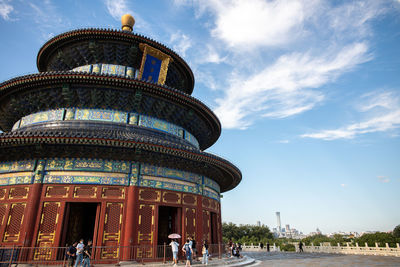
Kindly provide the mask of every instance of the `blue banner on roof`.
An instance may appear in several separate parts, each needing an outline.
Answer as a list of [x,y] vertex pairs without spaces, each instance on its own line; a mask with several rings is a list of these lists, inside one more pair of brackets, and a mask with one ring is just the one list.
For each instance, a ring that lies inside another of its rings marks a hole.
[[160,72],[161,64],[162,61],[159,59],[148,54],[146,56],[146,60],[145,60],[143,72],[142,77],[143,80],[154,82],[158,82]]

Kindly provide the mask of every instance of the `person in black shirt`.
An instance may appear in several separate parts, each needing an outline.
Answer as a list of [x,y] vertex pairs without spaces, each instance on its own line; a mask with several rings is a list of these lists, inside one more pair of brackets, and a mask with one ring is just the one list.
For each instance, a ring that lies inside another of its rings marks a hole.
[[196,242],[193,236],[191,238],[192,245],[191,243],[192,247],[193,253],[193,258],[196,262],[197,260],[197,255]]
[[67,249],[66,256],[67,254],[68,266],[72,267],[73,265],[74,267],[74,262],[76,259],[76,254],[77,250],[76,247],[78,243],[79,242],[75,242]]
[[88,266],[86,267],[90,267],[90,260],[92,252],[92,242],[93,241],[89,240],[87,245],[84,250],[83,255],[83,267]]

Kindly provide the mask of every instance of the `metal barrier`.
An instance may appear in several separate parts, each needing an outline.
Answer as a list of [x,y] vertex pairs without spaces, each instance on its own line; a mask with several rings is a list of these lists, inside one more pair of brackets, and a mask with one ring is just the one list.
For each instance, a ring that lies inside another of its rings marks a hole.
[[[172,261],[172,251],[170,246],[166,244],[162,245],[151,245],[129,246],[102,246],[92,247],[92,251],[91,264],[108,263],[118,263],[122,261],[134,261],[143,263],[146,262],[162,261],[163,262]],[[14,264],[51,265],[58,265],[67,266],[68,262],[68,258],[67,253],[68,247],[23,247],[15,246],[13,247],[0,247],[0,267],[10,266]],[[222,244],[211,244],[209,247],[209,254],[213,257],[221,257],[225,252],[225,246]],[[182,243],[178,254],[179,260],[184,260],[184,253],[182,250]],[[196,257],[201,257],[201,245],[199,245],[197,253]]]

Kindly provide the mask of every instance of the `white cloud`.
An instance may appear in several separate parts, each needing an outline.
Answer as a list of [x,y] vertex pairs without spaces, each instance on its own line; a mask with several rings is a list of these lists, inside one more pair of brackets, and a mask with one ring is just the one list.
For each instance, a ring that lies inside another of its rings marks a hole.
[[392,92],[387,91],[383,92],[373,92],[362,96],[363,104],[359,104],[357,108],[359,111],[367,113],[367,117],[359,122],[354,123],[331,130],[323,130],[313,133],[303,134],[302,137],[326,140],[347,139],[355,138],[356,136],[369,133],[390,131],[400,127],[400,96],[398,92]]
[[347,185],[343,183],[339,185],[342,187],[346,187]]
[[378,180],[383,183],[389,183],[390,181],[390,179],[385,176],[377,176]]
[[284,1],[265,1],[261,0],[239,1],[241,0],[215,1],[198,1],[203,5],[214,13],[216,17],[215,22],[215,26],[210,33],[215,37],[222,40],[231,47],[243,49],[247,50],[253,47],[262,46],[276,46],[288,43],[295,39],[302,31],[302,26],[306,18],[311,15],[314,9],[313,7],[317,1],[302,1],[298,0]]
[[153,30],[151,25],[138,14],[132,11],[130,7],[131,1],[123,0],[103,0],[105,5],[108,12],[115,20],[120,21],[122,16],[126,14],[130,14],[134,17],[135,21],[135,23],[133,31],[136,32],[142,32],[142,33],[155,39],[159,39],[159,38],[155,33]]
[[200,63],[213,63],[218,64],[226,61],[227,57],[221,57],[220,53],[217,51],[216,47],[209,44],[207,46],[206,54],[203,58],[199,59]]
[[216,100],[217,106],[214,110],[221,120],[223,128],[238,128],[245,129],[258,117],[283,118],[295,115],[311,109],[317,104],[324,100],[324,95],[319,91],[313,89],[321,86],[336,79],[339,75],[370,59],[370,57],[367,53],[367,45],[364,43],[357,43],[350,46],[345,47],[339,51],[334,51],[321,56],[314,55],[310,52],[305,54],[295,53],[281,56],[274,64],[255,74],[246,79],[239,78],[234,72],[229,88],[223,97]]
[[291,141],[288,140],[279,140],[278,143],[287,144]]
[[31,3],[33,2],[28,3],[30,15],[33,19],[34,22],[38,25],[37,29],[39,29],[40,33],[38,36],[40,36],[41,41],[46,41],[57,33],[65,29],[70,27],[70,21],[61,14],[51,0],[43,0],[45,1],[40,1],[36,3]]
[[312,109],[326,99],[325,94],[321,87],[335,80],[341,75],[354,69],[356,66],[372,59],[367,40],[372,34],[371,21],[385,12],[388,6],[379,1],[370,0],[345,2],[336,4],[326,0],[294,0],[288,1],[268,0],[206,0],[178,1],[173,2],[178,6],[193,6],[198,19],[203,16],[212,23],[202,24],[210,33],[208,43],[213,45],[207,47],[201,60],[195,61],[200,64],[225,62],[224,69],[231,68],[230,75],[222,74],[218,71],[212,73],[217,84],[222,84],[221,80],[227,80],[227,86],[221,87],[221,96],[216,99],[215,111],[221,120],[223,127],[244,129],[253,124],[257,118],[286,118]]
[[377,17],[385,12],[387,8],[379,1],[373,0],[365,0],[363,1],[352,1],[338,6],[334,8],[327,14],[329,23],[329,26],[335,30],[336,36],[340,36],[342,38],[346,38],[352,36],[349,38],[359,37],[363,37],[372,33],[371,32],[368,22],[373,19]]
[[192,40],[186,35],[182,33],[178,32],[172,34],[170,40],[171,45],[172,43],[172,48],[176,51],[182,56],[184,57],[186,56],[186,52],[192,45]]
[[8,3],[10,1],[2,0],[0,2],[0,16],[5,20],[10,20],[9,14],[14,10],[13,6]]
[[194,69],[193,71],[196,78],[196,83],[198,82],[203,84],[212,90],[216,90],[219,89],[219,86],[213,75],[207,70],[203,71],[199,69]]
[[132,13],[128,7],[127,4],[126,0],[105,0],[105,4],[108,11],[112,17],[116,20],[120,20],[123,15],[128,13]]

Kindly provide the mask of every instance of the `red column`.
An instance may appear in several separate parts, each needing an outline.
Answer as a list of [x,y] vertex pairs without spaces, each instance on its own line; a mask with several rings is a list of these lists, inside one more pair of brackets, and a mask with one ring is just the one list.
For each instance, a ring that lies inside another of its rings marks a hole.
[[[196,222],[196,239],[198,246],[196,246],[198,251],[201,249],[201,244],[202,244],[204,239],[203,234],[203,214],[202,201],[202,197],[201,195],[197,197],[197,203]],[[198,252],[201,253],[201,252],[202,251]]]
[[136,226],[137,220],[137,205],[138,201],[137,194],[137,186],[129,186],[127,190],[127,198],[125,224],[124,222],[125,228],[125,232],[123,242],[123,246],[125,247],[123,255],[123,260],[127,260],[132,259],[134,255],[132,255],[134,250],[132,247],[137,244],[137,224]]
[[36,183],[29,186],[29,195],[27,203],[26,212],[24,216],[24,220],[25,228],[24,235],[23,246],[27,247],[31,247],[35,246],[35,240],[32,239],[38,229],[35,229],[36,219],[40,214],[38,214],[39,206],[42,190],[42,184]]

